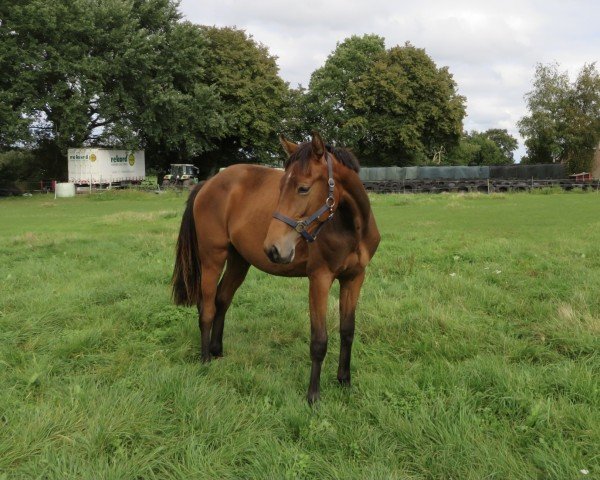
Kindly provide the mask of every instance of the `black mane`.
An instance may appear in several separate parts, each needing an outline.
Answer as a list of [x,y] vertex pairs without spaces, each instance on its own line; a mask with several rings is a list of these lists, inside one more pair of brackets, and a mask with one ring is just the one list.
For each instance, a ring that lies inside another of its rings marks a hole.
[[[340,163],[346,167],[358,173],[360,169],[360,165],[358,160],[350,150],[343,148],[333,147],[327,144],[326,148],[329,153],[333,154]],[[289,156],[284,165],[284,167],[287,171],[288,166],[295,162],[299,162],[302,168],[306,168],[310,160],[312,152],[312,147],[311,142],[304,142],[298,146],[297,150],[293,154]]]

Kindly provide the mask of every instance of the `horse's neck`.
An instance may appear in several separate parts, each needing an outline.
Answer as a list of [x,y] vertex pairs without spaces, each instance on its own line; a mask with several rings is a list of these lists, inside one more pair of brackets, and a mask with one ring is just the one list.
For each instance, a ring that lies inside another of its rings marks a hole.
[[344,167],[340,167],[340,174],[338,178],[342,185],[342,189],[339,208],[346,209],[351,216],[354,224],[355,235],[359,236],[359,240],[367,236],[370,223],[371,211],[370,203],[364,187],[357,174],[353,171]]

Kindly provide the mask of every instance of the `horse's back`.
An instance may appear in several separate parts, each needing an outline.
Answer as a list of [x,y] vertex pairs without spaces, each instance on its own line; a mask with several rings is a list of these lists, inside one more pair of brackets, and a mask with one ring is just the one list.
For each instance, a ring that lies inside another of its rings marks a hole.
[[254,201],[269,201],[276,204],[277,198],[277,186],[282,172],[272,169],[255,165],[235,164],[223,170],[205,182],[196,199],[196,208],[204,213],[211,213],[225,216],[226,212],[233,208],[240,213],[245,209],[252,210]]
[[206,182],[205,187],[210,187],[214,188],[218,186],[224,187],[242,186],[246,188],[257,188],[276,179],[277,182],[284,172],[277,169],[251,164],[235,164],[224,169]]

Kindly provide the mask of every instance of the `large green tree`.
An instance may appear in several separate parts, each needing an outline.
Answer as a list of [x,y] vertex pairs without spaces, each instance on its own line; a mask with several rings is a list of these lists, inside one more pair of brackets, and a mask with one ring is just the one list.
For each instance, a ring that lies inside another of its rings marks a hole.
[[532,90],[525,95],[529,114],[519,122],[520,133],[525,139],[527,154],[523,161],[527,163],[537,163],[560,162],[565,163],[571,172],[590,169],[594,151],[600,140],[600,75],[594,63],[584,65],[574,82],[570,82],[568,72],[561,72],[557,64],[543,65],[539,64],[536,69]]
[[[276,58],[269,54],[268,49],[241,30],[233,28],[200,27],[208,43],[205,59],[206,65],[204,76],[205,82],[213,87],[221,102],[220,113],[225,123],[225,129],[222,137],[211,150],[202,155],[203,162],[210,165],[225,165],[241,161],[264,162],[268,163],[279,157],[280,149],[276,138],[283,128],[286,109],[293,100],[286,83],[279,77]],[[199,110],[198,115],[205,114]]]
[[192,159],[217,148],[229,129],[224,112],[225,104],[216,87],[210,83],[207,72],[211,68],[207,61],[210,47],[209,42],[201,28],[188,22],[175,24],[171,31],[166,35],[164,49],[160,59],[143,84],[138,84],[134,91],[124,92],[124,98],[132,104],[132,111],[136,112],[133,123],[154,165],[165,167],[170,163],[187,163]]
[[303,105],[305,120],[304,135],[308,133],[317,127],[327,140],[347,146],[355,145],[357,133],[354,123],[356,113],[350,104],[349,98],[352,84],[356,82],[372,68],[376,58],[385,54],[385,42],[383,37],[372,35],[353,36],[338,44],[334,52],[330,54],[323,66],[314,71],[311,77],[308,90],[305,94]]
[[150,163],[167,162],[173,157],[193,155],[214,147],[214,141],[224,135],[224,122],[219,113],[220,99],[213,86],[203,82],[204,61],[207,42],[198,27],[180,21],[176,2],[169,0],[26,0],[3,2],[0,8],[0,35],[3,45],[0,55],[0,101],[1,141],[5,148],[27,140],[43,150],[42,154],[51,157],[46,162],[55,164],[48,174],[60,175],[65,166],[66,148],[87,145],[111,145],[135,148],[150,146],[148,153]]
[[462,130],[462,121],[465,115],[465,99],[457,93],[456,83],[446,67],[438,68],[426,52],[407,43],[403,46],[393,47],[380,56],[368,72],[352,85],[350,91],[350,104],[356,113],[353,123],[358,127],[357,147],[365,159],[373,163],[396,165],[423,163],[430,158],[441,148],[448,150],[458,143]]
[[499,148],[503,158],[498,160],[502,164],[514,164],[514,152],[518,147],[518,142],[516,138],[509,134],[506,129],[493,128],[480,133],[483,137],[491,141]]
[[518,146],[517,140],[509,134],[507,130],[503,129],[489,129],[483,132],[474,131],[468,132],[464,132],[457,146],[445,155],[441,156],[442,163],[456,165],[502,165],[514,163],[514,151]]
[[456,83],[446,67],[438,68],[424,50],[415,47],[409,43],[386,50],[383,38],[375,35],[366,35],[362,37],[352,37],[341,43],[328,58],[324,66],[313,73],[306,97],[308,105],[306,127],[321,129],[330,141],[350,147],[360,156],[363,163],[386,165],[403,165],[424,163],[442,149],[449,151],[457,145],[462,131],[462,121],[465,115],[465,99],[457,93]]

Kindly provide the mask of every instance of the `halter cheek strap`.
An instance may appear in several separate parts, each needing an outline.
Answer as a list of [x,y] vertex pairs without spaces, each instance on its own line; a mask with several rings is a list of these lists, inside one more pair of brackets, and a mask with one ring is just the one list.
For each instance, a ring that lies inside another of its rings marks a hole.
[[[273,217],[285,223],[302,235],[305,240],[310,243],[315,241],[319,232],[328,221],[333,217],[335,201],[334,196],[334,191],[335,183],[333,177],[333,166],[330,154],[326,153],[326,158],[328,170],[328,196],[323,206],[307,218],[297,221],[278,212],[273,213]],[[308,230],[309,226],[317,221],[325,212],[329,212],[327,219],[320,223],[311,234]]]

